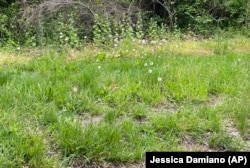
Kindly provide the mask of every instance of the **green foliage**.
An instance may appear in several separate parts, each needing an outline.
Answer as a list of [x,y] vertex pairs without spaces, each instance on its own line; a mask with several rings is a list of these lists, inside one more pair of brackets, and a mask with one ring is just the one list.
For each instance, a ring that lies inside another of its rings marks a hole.
[[[66,45],[74,48],[78,48],[88,41],[93,41],[100,44],[111,46],[114,39],[131,39],[135,38],[140,39],[147,37],[154,39],[165,36],[167,30],[171,30],[174,36],[179,38],[182,31],[188,31],[200,35],[211,36],[217,28],[240,28],[249,26],[250,10],[250,2],[247,0],[232,0],[224,1],[216,0],[212,1],[206,0],[195,0],[191,1],[185,0],[178,0],[173,3],[169,1],[162,1],[163,3],[152,1],[152,5],[148,5],[150,2],[145,0],[132,2],[127,0],[107,1],[96,1],[92,4],[82,0],[74,2],[65,1],[65,5],[56,3],[51,3],[54,7],[50,8],[51,11],[41,11],[38,15],[39,7],[47,3],[38,1],[32,1],[26,2],[1,0],[0,17],[0,41],[1,45],[14,46],[25,45],[28,47],[32,47],[50,45]],[[116,6],[111,11],[109,7],[113,5]],[[36,17],[32,19],[28,17],[33,14]],[[136,6],[140,10],[134,10]],[[125,11],[129,11],[127,14]]]
[[136,29],[136,37],[139,39],[143,39],[143,38],[145,34],[144,35],[143,25],[143,21],[142,14],[140,11],[137,16]]
[[95,23],[93,27],[93,36],[94,34],[93,41],[96,43],[101,44],[105,44],[109,45],[112,44],[113,38],[111,26],[111,21],[106,17],[104,18],[98,15],[95,15]]
[[119,35],[123,38],[131,39],[134,38],[134,32],[131,24],[130,19],[128,16],[124,15],[123,14],[122,20],[120,24],[122,25],[120,25],[121,29],[120,27],[121,31],[121,35]]

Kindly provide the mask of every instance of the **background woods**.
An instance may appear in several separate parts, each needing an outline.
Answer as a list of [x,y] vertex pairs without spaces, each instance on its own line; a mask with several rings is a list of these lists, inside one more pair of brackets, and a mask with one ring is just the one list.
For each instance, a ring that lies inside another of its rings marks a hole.
[[217,29],[241,28],[249,26],[250,10],[250,0],[190,0],[115,0],[111,1],[107,0],[7,0],[0,0],[0,45],[19,45],[36,46],[52,44],[68,44],[74,47],[86,41],[102,41],[102,36],[104,40],[106,35],[112,35],[112,38],[120,37],[124,36],[124,31],[130,30],[130,36],[136,36],[140,31],[143,32],[142,38],[150,37],[150,25],[154,24],[167,32],[179,31],[188,32],[186,31],[205,36],[210,36]]

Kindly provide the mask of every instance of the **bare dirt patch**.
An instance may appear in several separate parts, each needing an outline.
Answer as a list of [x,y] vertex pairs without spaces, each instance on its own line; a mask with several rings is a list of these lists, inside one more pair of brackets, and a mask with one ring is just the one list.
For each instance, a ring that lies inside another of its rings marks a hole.
[[90,165],[81,163],[81,162],[82,161],[78,160],[73,163],[73,168],[143,168],[145,167],[145,163],[143,162],[135,163],[131,163],[117,164],[105,162],[103,163],[94,163]]
[[172,113],[176,113],[178,111],[177,104],[173,102],[169,102],[167,103],[162,103],[158,104],[152,108],[152,111],[155,112]]
[[207,105],[214,108],[223,104],[223,100],[224,101],[222,96],[218,95],[214,95],[216,96],[212,96],[207,102]]
[[185,135],[185,136],[181,144],[184,147],[185,151],[197,151],[208,152],[217,151],[213,149],[210,149],[208,144],[205,141],[203,144],[199,143],[195,140],[189,135]]
[[86,115],[82,116],[81,120],[83,125],[85,126],[86,125],[92,123],[98,123],[102,121],[104,117],[104,115],[100,115],[102,114],[98,115],[88,116]]
[[[233,122],[233,121],[229,119],[225,119],[224,122],[223,126],[224,125],[225,132],[229,135],[242,142],[243,145],[244,143],[244,149],[243,147],[242,151],[250,151],[250,134],[248,134],[248,136],[246,136],[242,137],[239,131],[236,126]],[[249,132],[250,133],[250,129]]]
[[227,118],[224,122],[224,128],[227,133],[232,136],[238,138],[240,138],[240,133],[238,129],[236,127],[232,120],[228,119]]

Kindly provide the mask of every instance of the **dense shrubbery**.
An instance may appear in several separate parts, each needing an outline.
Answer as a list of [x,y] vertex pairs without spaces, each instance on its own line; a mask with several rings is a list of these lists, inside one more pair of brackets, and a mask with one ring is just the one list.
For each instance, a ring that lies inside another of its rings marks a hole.
[[82,0],[78,1],[52,0],[42,1],[36,0],[28,1],[20,0],[22,1],[12,0],[13,1],[0,0],[0,44],[14,46],[18,45],[37,46],[53,44],[58,45],[58,44],[69,45],[72,47],[77,47],[81,44],[87,41],[94,41],[100,43],[110,44],[113,40],[123,38],[155,38],[163,35],[164,32],[189,31],[198,34],[207,36],[213,33],[216,28],[239,28],[249,26],[250,10],[250,2],[247,0],[212,0],[214,1],[206,0],[171,0],[158,0],[154,1],[150,0],[116,0],[110,1],[106,0],[100,1],[96,0],[88,1]]

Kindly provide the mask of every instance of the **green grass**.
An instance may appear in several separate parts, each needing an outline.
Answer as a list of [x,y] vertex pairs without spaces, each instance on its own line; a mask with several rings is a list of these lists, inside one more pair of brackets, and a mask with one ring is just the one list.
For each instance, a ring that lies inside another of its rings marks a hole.
[[[9,52],[0,53],[1,58],[0,79],[0,167],[71,167],[75,165],[102,164],[106,162],[111,162],[115,164],[143,162],[147,151],[209,151],[249,151],[250,122],[250,56],[249,52],[250,40],[246,38],[228,39],[219,43],[215,40],[199,41],[171,41],[156,45],[124,41],[116,48],[105,51],[93,46],[88,47],[82,51],[71,51],[66,49],[62,52],[50,51],[32,58],[24,51],[17,56],[13,53]],[[8,60],[6,55],[19,58],[16,61]]]

